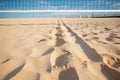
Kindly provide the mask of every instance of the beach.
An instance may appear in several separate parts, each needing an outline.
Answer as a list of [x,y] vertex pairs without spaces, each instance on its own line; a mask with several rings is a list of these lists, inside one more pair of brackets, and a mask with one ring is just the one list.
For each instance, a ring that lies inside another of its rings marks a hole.
[[0,19],[0,80],[120,80],[120,18],[8,18],[10,19],[5,18],[4,19]]

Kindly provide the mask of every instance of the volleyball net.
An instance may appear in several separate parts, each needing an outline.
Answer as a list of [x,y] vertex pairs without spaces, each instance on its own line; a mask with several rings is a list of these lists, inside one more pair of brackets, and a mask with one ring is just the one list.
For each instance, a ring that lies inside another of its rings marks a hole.
[[58,12],[63,13],[67,12],[71,13],[75,12],[73,13],[80,13],[80,15],[84,15],[84,13],[87,15],[95,16],[98,15],[106,16],[104,15],[113,16],[120,16],[120,0],[0,0],[0,12],[4,13],[7,12]]

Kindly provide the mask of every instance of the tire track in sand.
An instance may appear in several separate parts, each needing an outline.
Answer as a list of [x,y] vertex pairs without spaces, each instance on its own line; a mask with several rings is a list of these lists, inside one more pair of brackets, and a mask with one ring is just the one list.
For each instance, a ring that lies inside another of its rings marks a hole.
[[75,41],[75,43],[79,44],[80,48],[81,47],[85,54],[91,61],[96,62],[101,62],[102,58],[100,56],[95,50],[96,49],[91,48],[87,43],[74,32],[73,32],[71,28],[62,21],[63,24],[67,30],[67,32],[71,34],[73,37],[74,35]]
[[[102,72],[102,75],[99,76],[99,78],[104,75],[104,77],[105,75],[107,79],[110,80],[120,80],[120,72],[116,71],[117,70],[112,69],[106,65],[103,65],[98,63],[99,62],[103,63],[102,58],[96,51],[92,48],[81,38],[77,35],[78,34],[74,32],[67,24],[62,21],[64,20],[61,20],[61,21],[63,25],[66,29],[67,30],[67,34],[70,34],[72,38],[73,36],[75,39],[75,43],[79,44],[79,45],[84,52],[84,53],[88,58],[89,60],[90,58],[90,62],[92,62],[97,63],[99,64],[95,64],[101,67],[101,69],[96,69],[97,71]],[[91,65],[93,64],[88,64]]]

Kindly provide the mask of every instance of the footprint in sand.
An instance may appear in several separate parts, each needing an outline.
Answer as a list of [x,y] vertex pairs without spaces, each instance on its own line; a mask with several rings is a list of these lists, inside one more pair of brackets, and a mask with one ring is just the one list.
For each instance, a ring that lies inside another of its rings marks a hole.
[[67,65],[70,61],[72,57],[71,53],[67,51],[63,50],[55,49],[53,53],[51,54],[51,58],[50,62],[51,60],[51,65],[54,66],[62,67],[63,65]]
[[89,35],[87,34],[83,34],[82,37],[87,37]]
[[59,80],[79,80],[78,74],[77,73],[75,69],[76,68],[70,68],[64,71],[60,72],[59,76]]
[[47,39],[42,39],[37,42],[39,43],[47,41],[45,40]]
[[107,54],[102,54],[104,63],[109,66],[119,69],[120,65],[120,58],[117,57],[113,55]]

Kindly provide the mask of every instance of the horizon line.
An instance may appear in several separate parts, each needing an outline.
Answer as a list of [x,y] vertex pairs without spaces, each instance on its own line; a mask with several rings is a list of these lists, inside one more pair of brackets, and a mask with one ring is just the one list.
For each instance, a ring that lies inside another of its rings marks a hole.
[[0,10],[0,12],[120,12],[120,10]]

